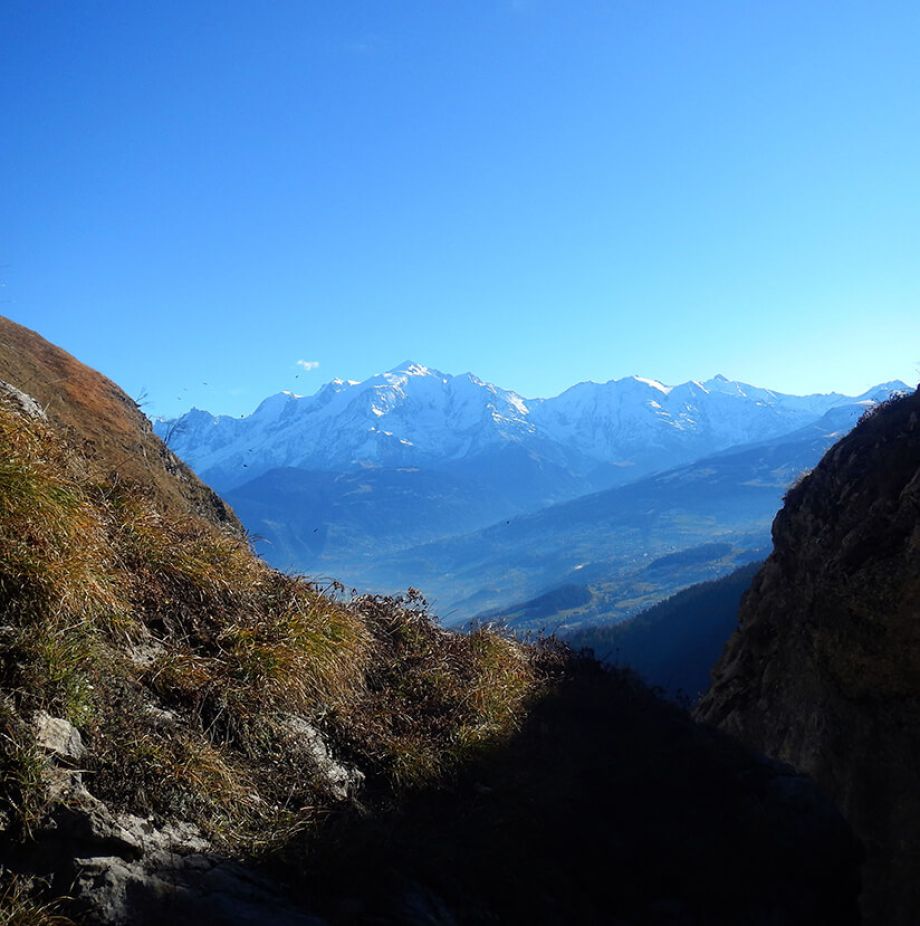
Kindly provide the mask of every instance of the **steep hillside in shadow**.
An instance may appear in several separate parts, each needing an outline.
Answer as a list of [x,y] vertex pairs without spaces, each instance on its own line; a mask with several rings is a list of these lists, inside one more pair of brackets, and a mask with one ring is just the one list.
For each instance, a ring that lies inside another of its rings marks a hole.
[[563,678],[533,706],[518,734],[460,767],[449,786],[417,791],[371,815],[346,812],[327,819],[307,884],[324,917],[334,924],[460,923],[465,924],[668,924],[784,924],[855,924],[854,847],[841,832],[836,808],[790,769],[757,757],[730,739],[693,723],[685,713],[660,701],[631,673],[603,671],[594,661],[568,660]]
[[920,921],[920,794],[916,774],[920,763],[920,392],[884,404],[834,447],[811,474],[790,492],[773,528],[774,551],[755,580],[740,614],[740,627],[719,662],[711,690],[698,708],[698,716],[745,740],[749,744],[813,776],[837,802],[866,846],[864,910],[866,923],[909,926]]

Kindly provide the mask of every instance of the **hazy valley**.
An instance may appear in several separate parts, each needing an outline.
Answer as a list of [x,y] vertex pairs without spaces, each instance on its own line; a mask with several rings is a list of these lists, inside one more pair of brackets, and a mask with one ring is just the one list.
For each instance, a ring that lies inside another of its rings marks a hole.
[[582,383],[551,399],[527,399],[470,375],[452,376],[408,362],[364,382],[334,380],[309,397],[283,393],[265,400],[252,415],[237,420],[194,410],[178,419],[155,422],[156,431],[203,479],[222,491],[254,538],[258,552],[275,567],[338,580],[358,589],[391,592],[419,587],[448,625],[479,617],[504,618],[520,629],[562,628],[624,618],[686,586],[721,575],[768,552],[770,524],[786,489],[876,402],[909,387],[899,382],[879,385],[854,398],[837,394],[792,396],[718,377],[671,387],[638,376],[602,384]]

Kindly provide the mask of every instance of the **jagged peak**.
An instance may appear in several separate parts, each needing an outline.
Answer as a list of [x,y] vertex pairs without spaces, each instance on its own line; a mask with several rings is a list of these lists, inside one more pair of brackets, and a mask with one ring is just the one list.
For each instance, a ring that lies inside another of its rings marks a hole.
[[412,376],[432,376],[443,377],[443,374],[439,371],[412,360],[407,360],[387,371],[388,373]]

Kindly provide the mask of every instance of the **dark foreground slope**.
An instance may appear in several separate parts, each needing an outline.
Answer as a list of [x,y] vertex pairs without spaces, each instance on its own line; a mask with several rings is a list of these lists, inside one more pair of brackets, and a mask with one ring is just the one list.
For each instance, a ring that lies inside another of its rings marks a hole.
[[[202,506],[199,486],[170,483],[167,454],[126,428],[116,389],[70,359],[63,372],[115,395],[110,424],[103,404],[86,403],[85,390],[56,388],[57,411],[47,417],[27,395],[0,393],[0,921],[47,925],[44,902],[75,922],[111,924],[533,923],[854,923],[856,889],[854,843],[842,819],[810,783],[662,704],[630,676],[608,673],[551,646],[525,646],[484,629],[466,636],[446,632],[430,621],[417,599],[362,598],[345,605],[298,578],[275,572],[252,554],[216,501]],[[98,413],[88,445],[77,424],[94,407]],[[46,352],[47,345],[21,337],[16,350]],[[135,445],[141,458],[122,456]]]
[[369,816],[351,813],[330,821],[312,873],[323,913],[332,923],[390,924],[413,923],[642,924],[738,924],[855,924],[854,846],[840,829],[837,809],[790,769],[757,757],[729,738],[693,723],[685,713],[660,701],[631,673],[602,670],[596,662],[573,660],[566,665],[563,678],[534,705],[517,735],[458,768],[451,786],[414,792],[397,806]]
[[920,491],[920,392],[882,406],[829,452],[812,474],[790,492],[773,528],[775,548],[745,600],[738,629],[718,665],[712,689],[700,705],[698,716],[814,776],[837,802],[866,845],[864,911],[867,924],[907,925],[920,922]]

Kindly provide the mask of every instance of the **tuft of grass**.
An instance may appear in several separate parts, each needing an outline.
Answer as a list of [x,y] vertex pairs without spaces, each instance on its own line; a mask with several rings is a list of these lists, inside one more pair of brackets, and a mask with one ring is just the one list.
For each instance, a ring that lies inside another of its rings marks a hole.
[[326,710],[350,702],[363,687],[364,671],[369,655],[371,639],[366,629],[357,616],[323,596],[303,580],[272,572],[264,583],[260,610],[224,627],[217,639],[229,687],[243,686],[246,692],[256,692],[264,707],[295,712],[312,712]]
[[470,657],[469,687],[467,697],[467,717],[457,733],[457,740],[465,747],[474,747],[504,736],[517,729],[525,711],[527,700],[533,693],[538,682],[532,654],[522,646],[490,629],[476,628],[466,639]]
[[483,627],[466,636],[442,630],[430,617],[425,600],[413,589],[405,597],[363,596],[353,604],[375,638],[374,660],[368,671],[367,693],[340,722],[364,765],[386,777],[396,787],[414,787],[448,776],[459,761],[481,746],[499,741],[516,730],[524,715],[530,698],[536,694],[544,680],[536,661],[536,650],[500,635],[497,631]]
[[111,562],[105,520],[81,487],[73,460],[48,424],[24,418],[0,401],[0,594],[5,620],[23,625],[36,621],[89,621],[122,611],[117,578]]
[[186,628],[179,645],[173,647],[148,670],[149,682],[167,704],[194,711],[215,742],[230,742],[245,750],[256,751],[264,747],[265,717],[282,711],[314,716],[351,702],[364,687],[364,668],[370,656],[371,639],[358,617],[320,594],[305,581],[263,569],[257,579],[260,592],[256,596],[250,586],[239,590],[240,602],[225,602],[218,613],[212,600],[202,611],[185,610]]
[[38,623],[30,627],[18,629],[0,644],[0,653],[4,658],[4,682],[18,692],[21,707],[27,710],[42,708],[80,727],[88,722],[94,713],[98,646],[93,629],[84,625],[59,627],[49,623]]
[[0,815],[6,818],[9,830],[17,839],[24,840],[30,838],[35,828],[43,818],[49,806],[49,797],[45,774],[47,760],[37,746],[32,732],[7,698],[1,698],[0,703]]
[[5,870],[0,870],[0,926],[75,926],[74,921],[60,912],[61,906],[61,899],[46,900],[41,896],[47,888],[37,880]]

